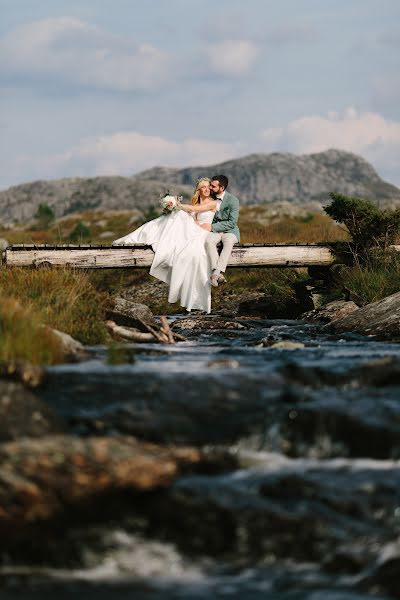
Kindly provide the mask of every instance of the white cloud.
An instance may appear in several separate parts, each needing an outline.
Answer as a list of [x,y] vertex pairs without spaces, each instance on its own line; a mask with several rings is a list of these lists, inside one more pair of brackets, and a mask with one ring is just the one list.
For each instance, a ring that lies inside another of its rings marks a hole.
[[373,163],[380,173],[387,177],[392,181],[400,185],[400,122],[389,120],[377,113],[369,112],[360,112],[352,108],[347,108],[342,115],[333,111],[324,116],[312,115],[293,120],[283,127],[266,129],[261,132],[264,151],[288,151],[296,153],[311,153],[320,152],[333,147],[359,154]]
[[200,139],[191,138],[178,142],[161,137],[145,135],[134,131],[121,131],[110,135],[86,138],[64,152],[50,156],[22,156],[8,165],[3,164],[4,174],[0,179],[2,185],[10,185],[34,179],[67,177],[73,176],[120,175],[131,175],[140,171],[157,165],[182,167],[192,164],[210,164],[232,158],[241,152],[241,144],[231,144]]
[[166,78],[169,58],[166,53],[148,44],[136,44],[132,39],[119,35],[115,35],[75,18],[64,17],[37,21],[24,25],[4,36],[0,41],[0,73],[16,78],[31,80],[35,78],[48,79],[57,84],[82,86],[125,91],[150,89],[159,86]]
[[210,44],[205,51],[209,66],[212,71],[218,74],[228,76],[240,76],[246,73],[253,64],[257,56],[257,49],[254,44],[246,40],[225,40],[218,43]]

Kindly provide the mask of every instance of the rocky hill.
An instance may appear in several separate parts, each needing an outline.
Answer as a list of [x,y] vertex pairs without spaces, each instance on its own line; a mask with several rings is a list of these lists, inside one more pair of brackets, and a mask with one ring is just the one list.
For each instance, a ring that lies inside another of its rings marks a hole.
[[172,169],[157,167],[135,175],[135,180],[162,181],[171,185],[186,185],[193,186],[199,177],[222,173],[227,175],[230,181],[229,188],[244,204],[253,204],[285,201],[301,205],[307,203],[325,204],[328,200],[327,192],[334,191],[353,196],[367,198],[374,200],[381,205],[398,205],[400,201],[400,189],[382,180],[371,165],[366,160],[352,153],[332,149],[321,153],[300,156],[288,153],[256,154],[210,166],[192,167],[181,169]]
[[[40,204],[45,204],[52,208],[56,216],[60,217],[73,213],[90,209],[117,210],[126,210],[137,208],[144,211],[157,204],[160,194],[165,192],[166,187],[161,181],[149,181],[143,182],[134,178],[113,176],[101,176],[92,178],[68,178],[56,180],[32,182],[12,187],[0,193],[0,220],[4,223],[24,223],[32,220]],[[175,185],[176,194],[190,196],[191,187]]]
[[371,165],[359,156],[338,150],[329,150],[321,153],[299,156],[287,153],[256,154],[214,165],[177,169],[161,167],[156,167],[131,177],[113,177],[73,178],[50,181],[40,181],[19,185],[0,192],[0,218],[3,223],[26,222],[32,219],[40,203],[52,207],[57,217],[88,209],[116,210],[137,208],[144,211],[157,203],[159,195],[168,189],[172,192],[189,198],[198,177],[224,173],[230,178],[230,191],[238,196],[243,204],[277,203],[300,208],[319,209],[329,201],[328,192],[335,191],[350,195],[373,199],[382,206],[395,206],[400,204],[400,190],[381,179]]

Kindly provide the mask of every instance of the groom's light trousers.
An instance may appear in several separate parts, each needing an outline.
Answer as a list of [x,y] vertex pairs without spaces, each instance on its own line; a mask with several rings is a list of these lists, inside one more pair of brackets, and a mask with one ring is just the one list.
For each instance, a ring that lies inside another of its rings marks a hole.
[[[234,244],[238,242],[236,236],[232,233],[216,233],[212,232],[207,235],[205,243],[207,253],[210,259],[212,271],[213,270],[217,269],[222,272],[225,272]],[[221,241],[223,246],[220,254],[218,254],[217,246]]]

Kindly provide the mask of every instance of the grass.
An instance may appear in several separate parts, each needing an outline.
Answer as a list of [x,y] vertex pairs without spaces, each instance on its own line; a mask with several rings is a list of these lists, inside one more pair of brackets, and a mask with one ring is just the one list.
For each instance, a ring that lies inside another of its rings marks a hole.
[[107,337],[104,321],[108,300],[108,294],[94,286],[86,272],[68,269],[47,269],[41,270],[14,268],[0,269],[0,288],[3,298],[14,298],[25,310],[34,312],[37,318],[42,323],[59,330],[64,331],[85,344],[94,344],[104,342]]
[[52,333],[43,326],[40,313],[31,306],[23,306],[16,298],[0,296],[0,362],[27,361],[34,364],[53,364],[61,361],[63,357],[60,342]]
[[397,252],[389,252],[371,258],[366,265],[359,265],[351,268],[345,269],[341,275],[343,285],[359,295],[363,299],[365,303],[375,302],[382,299],[387,296],[400,291],[400,257]]
[[[347,240],[348,236],[345,230],[325,214],[315,213],[306,213],[294,215],[275,214],[270,205],[258,205],[256,206],[242,206],[240,215],[239,224],[243,243],[306,243]],[[71,237],[79,224],[83,224],[87,228],[89,233],[73,243],[109,244],[114,240],[139,227],[147,219],[139,210],[125,211],[115,211],[107,212],[90,210],[70,215],[59,220],[45,230],[38,229],[35,223],[11,230],[0,228],[0,237],[7,239],[10,244],[27,243],[67,244],[71,242]]]

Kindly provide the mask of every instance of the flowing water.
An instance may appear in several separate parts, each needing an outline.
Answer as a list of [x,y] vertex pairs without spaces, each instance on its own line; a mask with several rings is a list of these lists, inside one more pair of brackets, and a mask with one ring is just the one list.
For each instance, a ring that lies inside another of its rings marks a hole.
[[[108,516],[104,521],[77,527],[60,545],[79,547],[79,557],[62,565],[62,559],[38,565],[10,564],[2,570],[1,600],[92,598],[122,600],[141,598],[150,600],[192,598],[349,600],[400,597],[400,346],[350,334],[330,336],[317,327],[298,321],[242,320],[243,329],[183,331],[189,341],[170,346],[151,344],[126,346],[122,354],[101,347],[91,348],[91,359],[82,363],[49,368],[49,381],[41,396],[65,419],[76,434],[128,434],[160,443],[227,449],[238,462],[238,468],[229,472],[181,477],[167,492],[148,499],[148,505]],[[305,347],[275,347],[277,341],[295,342]]]

